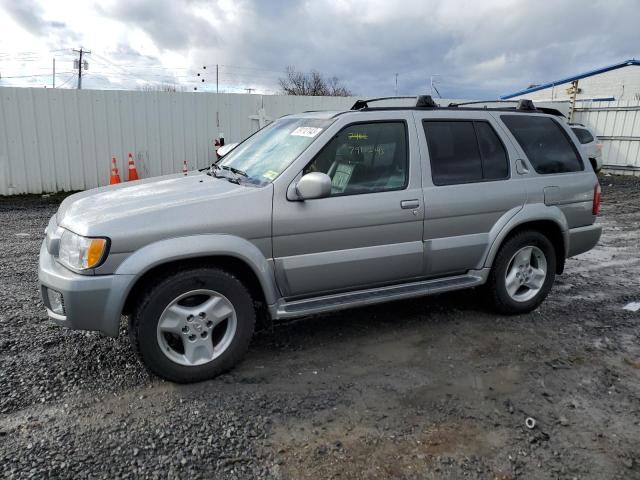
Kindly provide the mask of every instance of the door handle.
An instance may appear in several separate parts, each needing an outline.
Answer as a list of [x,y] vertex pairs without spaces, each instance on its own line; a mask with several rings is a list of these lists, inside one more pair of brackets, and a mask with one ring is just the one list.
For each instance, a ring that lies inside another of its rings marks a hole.
[[415,209],[419,208],[420,204],[419,200],[417,199],[413,199],[409,200],[404,200],[400,202],[401,208],[404,209]]

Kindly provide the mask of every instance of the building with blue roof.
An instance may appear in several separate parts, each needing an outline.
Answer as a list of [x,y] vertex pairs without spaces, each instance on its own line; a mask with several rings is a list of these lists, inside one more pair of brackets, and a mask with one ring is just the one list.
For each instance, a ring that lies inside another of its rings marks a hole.
[[577,87],[576,100],[581,101],[589,100],[596,101],[633,100],[640,101],[640,60],[631,59],[611,65],[568,77],[536,85],[532,85],[524,89],[501,96],[503,100],[526,98],[541,101],[557,101],[570,100],[574,81],[577,81]]

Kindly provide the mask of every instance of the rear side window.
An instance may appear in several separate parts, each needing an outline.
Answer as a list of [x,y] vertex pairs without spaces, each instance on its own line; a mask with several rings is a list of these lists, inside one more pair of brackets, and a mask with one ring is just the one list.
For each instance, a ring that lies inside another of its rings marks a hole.
[[521,146],[537,173],[547,174],[583,171],[582,161],[571,139],[556,121],[548,117],[525,115],[504,115],[500,117]]
[[586,129],[582,128],[572,127],[572,130],[578,139],[581,144],[586,144],[590,143],[594,141],[594,138],[590,132]]
[[424,120],[423,125],[428,146],[431,165],[432,179],[435,185],[449,185],[503,179],[509,176],[508,158],[504,146],[489,123],[482,121],[439,121]]

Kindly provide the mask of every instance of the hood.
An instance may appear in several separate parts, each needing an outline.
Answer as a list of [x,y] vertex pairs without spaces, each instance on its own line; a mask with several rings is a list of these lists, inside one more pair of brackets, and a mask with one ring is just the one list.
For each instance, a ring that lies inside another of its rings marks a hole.
[[112,245],[111,250],[117,252],[133,251],[143,245],[164,238],[200,233],[218,233],[241,234],[246,237],[247,232],[240,227],[243,209],[253,208],[270,220],[272,187],[255,187],[235,184],[223,179],[213,177],[200,172],[191,172],[186,176],[177,174],[130,182],[90,190],[69,196],[61,204],[57,213],[57,224],[80,235],[110,237]]

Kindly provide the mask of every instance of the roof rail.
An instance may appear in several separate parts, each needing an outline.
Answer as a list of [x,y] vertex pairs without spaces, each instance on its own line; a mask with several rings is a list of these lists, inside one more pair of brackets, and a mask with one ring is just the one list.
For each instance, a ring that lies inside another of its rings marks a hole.
[[359,110],[369,108],[369,103],[387,100],[400,99],[416,99],[415,107],[424,108],[437,108],[438,106],[433,100],[430,95],[421,95],[419,96],[398,96],[382,97],[367,99],[357,100],[351,108],[351,110]]
[[[516,100],[494,100],[474,101],[455,103],[450,103],[447,107],[456,107],[469,105],[473,105],[493,103],[517,103],[516,110],[521,111],[529,111],[533,112],[537,110],[549,110],[554,112],[558,112],[561,116],[561,113],[554,109],[544,109],[536,107],[532,100],[528,99],[520,99]],[[490,109],[485,104],[485,109]],[[556,114],[549,112],[544,112],[547,113]]]
[[462,106],[479,104],[494,103],[516,103],[519,101],[517,100],[497,100],[493,99],[495,100],[485,100],[473,101],[454,103],[449,103],[448,107],[455,107]]

